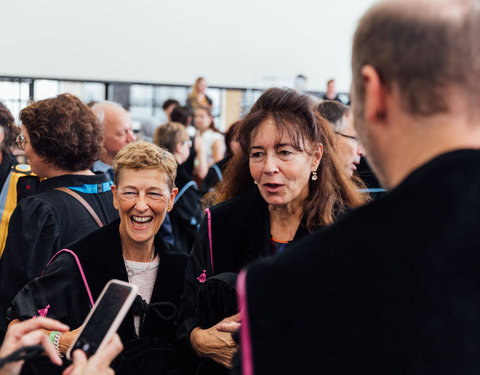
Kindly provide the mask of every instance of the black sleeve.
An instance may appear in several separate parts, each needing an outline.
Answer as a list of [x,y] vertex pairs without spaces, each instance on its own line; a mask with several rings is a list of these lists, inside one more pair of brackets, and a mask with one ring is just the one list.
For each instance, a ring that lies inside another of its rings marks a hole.
[[90,306],[87,292],[82,280],[75,260],[71,254],[63,253],[56,257],[48,267],[43,276],[32,280],[19,291],[8,308],[7,317],[9,321],[16,319],[25,320],[35,316],[45,316],[55,319],[70,325],[71,330],[78,328],[89,310]]
[[48,267],[44,276],[33,280],[21,288],[11,303],[2,306],[2,320],[0,326],[0,333],[3,337],[5,333],[9,322],[15,319],[25,320],[37,316],[46,316],[60,321],[69,325],[71,330],[79,327],[87,315],[91,307],[87,292],[75,261],[73,257],[69,254],[60,254]]
[[25,199],[17,206],[12,215],[9,224],[6,245],[0,263],[0,306],[4,309],[10,302],[20,289],[24,285],[36,277],[40,276],[55,250],[60,247],[60,230],[58,220],[55,214],[40,200],[35,195]]

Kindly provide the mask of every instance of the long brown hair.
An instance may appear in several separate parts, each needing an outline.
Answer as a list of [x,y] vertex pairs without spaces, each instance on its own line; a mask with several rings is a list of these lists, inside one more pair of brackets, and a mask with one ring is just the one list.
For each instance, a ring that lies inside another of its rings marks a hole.
[[249,168],[249,155],[252,141],[261,124],[268,118],[272,119],[280,135],[285,133],[291,138],[292,146],[302,151],[309,152],[308,145],[322,143],[324,151],[323,156],[317,169],[318,181],[309,180],[309,194],[304,203],[303,209],[307,229],[311,231],[323,225],[331,224],[339,214],[343,213],[347,208],[359,206],[366,202],[367,198],[358,192],[358,187],[343,171],[334,151],[333,142],[334,136],[330,126],[323,118],[314,111],[313,104],[309,97],[290,89],[273,88],[264,92],[254,105],[249,113],[241,123],[237,138],[242,148],[242,152],[234,156],[226,169],[222,182],[216,187],[215,191],[206,196],[206,202],[216,204],[236,196],[251,189],[255,186]]

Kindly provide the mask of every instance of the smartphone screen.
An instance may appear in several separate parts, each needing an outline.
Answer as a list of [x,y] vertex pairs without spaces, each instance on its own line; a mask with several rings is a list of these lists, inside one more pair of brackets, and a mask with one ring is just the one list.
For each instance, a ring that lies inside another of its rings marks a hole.
[[83,328],[75,341],[68,351],[67,356],[69,359],[74,350],[79,349],[83,350],[89,358],[95,353],[103,342],[107,342],[116,331],[122,322],[136,295],[137,290],[136,286],[116,280],[111,280],[106,286],[89,315],[85,320]]

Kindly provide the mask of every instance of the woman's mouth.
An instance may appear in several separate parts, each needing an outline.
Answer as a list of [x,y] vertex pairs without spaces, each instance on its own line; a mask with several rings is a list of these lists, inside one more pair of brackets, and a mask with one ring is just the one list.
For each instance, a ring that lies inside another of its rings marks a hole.
[[282,184],[270,183],[267,183],[263,184],[263,186],[267,191],[271,193],[275,193],[279,191],[283,185]]
[[132,223],[135,227],[145,227],[149,225],[153,219],[153,217],[151,216],[136,216],[132,215],[130,218],[130,219]]

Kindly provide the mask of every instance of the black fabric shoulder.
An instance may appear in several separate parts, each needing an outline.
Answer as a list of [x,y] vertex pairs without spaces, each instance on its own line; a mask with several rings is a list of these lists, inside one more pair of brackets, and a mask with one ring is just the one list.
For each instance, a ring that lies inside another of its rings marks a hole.
[[[118,218],[109,224],[102,227],[94,231],[82,238],[66,246],[65,247],[85,256],[87,256],[90,254],[93,256],[100,255],[98,253],[99,249],[96,245],[100,245],[100,246],[105,244],[105,238],[111,238],[113,234],[118,233],[119,229],[120,219]],[[108,243],[109,246],[114,244]]]
[[255,188],[239,195],[228,200],[211,207],[210,208],[211,213],[217,215],[231,215],[240,214],[243,216],[246,214],[250,214],[254,211],[258,210],[265,211],[266,203],[256,188]]

